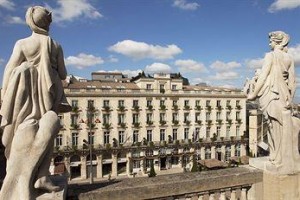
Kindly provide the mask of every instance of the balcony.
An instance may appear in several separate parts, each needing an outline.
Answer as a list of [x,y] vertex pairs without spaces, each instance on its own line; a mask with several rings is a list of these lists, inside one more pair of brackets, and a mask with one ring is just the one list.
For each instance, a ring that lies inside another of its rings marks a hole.
[[178,120],[174,120],[172,121],[173,125],[178,125],[179,123],[179,121]]
[[133,109],[132,107],[133,111],[138,112],[140,111],[140,107],[138,106],[133,106]]
[[145,123],[149,126],[153,125],[153,121],[150,121],[150,120]]
[[225,120],[227,121],[227,123],[231,125],[232,124],[232,120],[230,119]]
[[110,129],[111,127],[111,123],[103,123],[103,127],[101,128],[106,129]]
[[212,125],[212,120],[206,120],[208,126]]
[[118,106],[118,111],[123,112],[125,111],[125,106]]
[[186,120],[184,121],[185,125],[190,125],[191,121],[190,120]]
[[102,109],[104,112],[110,112],[111,111],[110,106],[103,106]]
[[212,109],[213,108],[209,105],[207,105],[206,108],[206,110],[210,112]]
[[78,125],[80,124],[75,123],[73,124],[71,124],[70,127],[71,129],[78,130],[80,126]]
[[191,109],[189,105],[185,105],[184,108],[184,110],[190,110]]
[[147,110],[152,111],[153,110],[153,106],[152,105],[148,105],[147,108]]
[[220,105],[219,104],[216,108],[216,110],[221,111],[222,110],[222,106]]
[[118,125],[119,127],[124,129],[125,127],[126,129],[126,123],[122,122],[120,123],[118,123]]
[[232,110],[232,109],[231,105],[227,105],[226,108],[228,110]]
[[88,123],[87,126],[88,129],[96,129],[96,124],[94,123]]
[[198,105],[194,108],[199,111],[203,109],[202,108],[200,105]]
[[166,106],[164,105],[160,105],[160,110],[166,110]]
[[97,109],[92,105],[91,105],[87,107],[87,111],[91,113],[93,113],[97,111]]
[[202,125],[202,121],[200,120],[196,120],[196,122],[198,125]]
[[241,108],[242,110],[241,105],[236,105],[236,110],[241,110]]
[[222,124],[222,120],[220,119],[218,119],[216,120],[218,125],[221,125]]
[[164,120],[160,120],[159,122],[161,126],[162,126],[166,125],[166,121]]
[[236,121],[239,125],[240,124],[242,123],[242,119],[236,119]]
[[80,111],[78,106],[72,106],[72,108],[71,112],[76,114],[80,112],[81,110]]
[[133,125],[134,128],[140,128],[140,123],[138,122],[134,122]]
[[179,109],[178,106],[179,105],[173,105],[172,109],[176,111]]

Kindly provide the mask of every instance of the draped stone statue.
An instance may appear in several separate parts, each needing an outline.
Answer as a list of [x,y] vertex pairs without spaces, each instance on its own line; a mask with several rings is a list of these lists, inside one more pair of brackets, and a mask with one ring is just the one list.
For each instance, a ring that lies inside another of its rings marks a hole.
[[288,51],[287,46],[289,42],[289,35],[281,31],[277,31],[269,33],[270,45],[272,51],[266,54],[264,59],[264,63],[261,70],[251,82],[251,89],[248,90],[248,100],[254,100],[258,98],[261,109],[268,123],[268,142],[270,155],[269,156],[269,161],[265,166],[267,171],[283,174],[291,174],[299,172],[300,167],[299,162],[298,138],[300,127],[300,123],[299,119],[293,116],[292,109],[292,101],[295,93],[296,85],[295,81],[294,60],[287,52]]
[[6,66],[4,73],[2,89],[2,106],[0,112],[2,117],[1,126],[3,130],[2,142],[5,147],[5,155],[7,159],[7,173],[0,194],[0,199],[10,200],[25,199],[35,199],[38,194],[45,191],[56,191],[61,188],[53,185],[48,177],[54,138],[58,132],[60,127],[59,119],[57,115],[58,112],[69,112],[71,108],[66,99],[63,89],[61,80],[66,79],[66,69],[64,63],[64,58],[62,49],[60,45],[49,37],[48,33],[50,24],[52,20],[51,12],[44,8],[39,6],[29,7],[26,13],[26,22],[32,31],[32,35],[16,42],[11,56]]

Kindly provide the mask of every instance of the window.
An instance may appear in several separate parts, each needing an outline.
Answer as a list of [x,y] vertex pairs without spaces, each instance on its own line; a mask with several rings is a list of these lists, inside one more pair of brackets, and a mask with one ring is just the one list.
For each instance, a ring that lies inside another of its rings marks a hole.
[[185,100],[184,102],[184,106],[189,106],[189,100]]
[[119,131],[119,143],[122,144],[124,143],[124,131]]
[[124,100],[119,100],[118,102],[118,106],[121,107],[125,106],[124,105]]
[[236,112],[236,120],[240,120],[240,112]]
[[177,85],[172,85],[172,90],[177,90]]
[[138,123],[139,123],[139,114],[134,114],[132,115],[133,119],[133,124]]
[[210,148],[206,148],[205,151],[205,159],[211,159],[211,152]]
[[211,118],[211,113],[210,112],[206,112],[206,121],[209,121]]
[[221,107],[221,101],[219,100],[217,100],[217,107]]
[[226,146],[225,151],[225,160],[228,161],[231,156],[231,148],[228,144],[228,146]]
[[94,100],[88,100],[88,108],[93,108],[94,106]]
[[146,159],[146,168],[150,168],[151,166],[152,161],[153,163],[153,159]]
[[56,137],[55,144],[55,146],[60,147],[58,146],[62,146],[62,134],[58,134]]
[[178,101],[177,100],[173,100],[172,106],[177,106],[178,105]]
[[133,168],[140,168],[140,160],[133,160]]
[[152,100],[147,100],[147,107],[152,106]]
[[196,128],[195,131],[194,139],[197,140],[199,139],[200,128]]
[[200,100],[196,100],[195,103],[196,108],[198,106],[200,106]]
[[160,84],[160,90],[164,90],[165,88],[164,89],[164,84]]
[[78,133],[72,133],[72,146],[77,146],[78,144]]
[[146,88],[147,90],[151,90],[152,89],[152,85],[150,84],[146,84]]
[[210,129],[210,127],[206,127],[206,137],[207,139],[210,138],[211,127]]
[[74,114],[72,114],[71,117],[71,123],[72,125],[76,125],[78,120],[78,115]]
[[160,121],[165,121],[165,113],[160,113]]
[[152,113],[147,113],[146,116],[146,121],[147,123],[152,122]]
[[60,126],[63,127],[64,127],[64,122],[63,115],[58,115],[60,123]]
[[136,130],[134,130],[133,133],[133,143],[135,143],[139,141],[139,132]]
[[185,124],[187,122],[189,122],[189,113],[184,113],[184,120]]
[[217,126],[217,137],[220,137],[221,131],[221,127],[219,126]]
[[103,114],[103,121],[102,119],[103,123],[104,124],[109,124],[110,122],[110,114]]
[[78,107],[78,100],[72,100],[71,104],[73,108],[76,107]]
[[226,126],[226,138],[228,139],[230,136],[230,126]]
[[209,107],[210,105],[210,100],[206,100],[206,106]]
[[230,114],[231,116],[231,112],[226,112],[226,120],[230,120],[231,119]]
[[176,121],[178,121],[178,113],[172,113],[172,118],[173,122]]
[[240,105],[240,101],[238,100],[236,100],[236,107],[239,107]]
[[184,138],[185,140],[189,138],[189,128],[184,128]]
[[133,107],[135,107],[139,106],[139,101],[137,100],[133,100]]
[[164,100],[160,100],[160,106],[164,106],[165,105],[165,101]]
[[237,144],[235,147],[235,156],[240,157],[240,152],[241,148],[240,144]]
[[198,112],[196,113],[195,114],[195,121],[197,122],[201,120],[201,116],[199,112]]
[[173,129],[172,136],[173,134],[173,140],[177,140],[178,136],[177,138],[177,129]]
[[109,131],[105,131],[104,134],[104,144],[106,144],[110,143],[110,132]]
[[148,142],[152,141],[152,130],[147,130],[147,140]]
[[216,115],[216,119],[219,120],[221,119],[221,112],[217,112]]
[[104,100],[103,103],[103,107],[109,107],[109,100]]
[[88,135],[88,143],[92,145],[94,144],[94,132],[89,132]]
[[118,124],[120,124],[124,123],[125,119],[125,114],[118,114]]
[[226,107],[229,107],[230,105],[230,100],[227,100],[226,103]]
[[165,129],[160,129],[160,141],[165,141]]
[[236,126],[236,137],[238,137],[239,139],[240,135],[240,126]]

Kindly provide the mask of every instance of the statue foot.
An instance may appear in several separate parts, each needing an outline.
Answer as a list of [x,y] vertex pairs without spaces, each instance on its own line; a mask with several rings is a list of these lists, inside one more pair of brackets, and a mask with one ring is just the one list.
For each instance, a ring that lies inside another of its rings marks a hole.
[[35,182],[34,187],[37,189],[41,189],[46,190],[50,192],[55,192],[60,190],[61,188],[59,186],[55,186],[49,178],[50,177],[44,176],[40,178]]

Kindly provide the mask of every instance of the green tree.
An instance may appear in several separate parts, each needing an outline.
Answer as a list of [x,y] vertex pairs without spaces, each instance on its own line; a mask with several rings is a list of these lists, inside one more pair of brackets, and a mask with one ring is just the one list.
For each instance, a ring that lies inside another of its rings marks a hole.
[[152,159],[150,166],[150,172],[148,176],[151,177],[155,177],[156,176],[156,172],[155,172],[153,160]]

